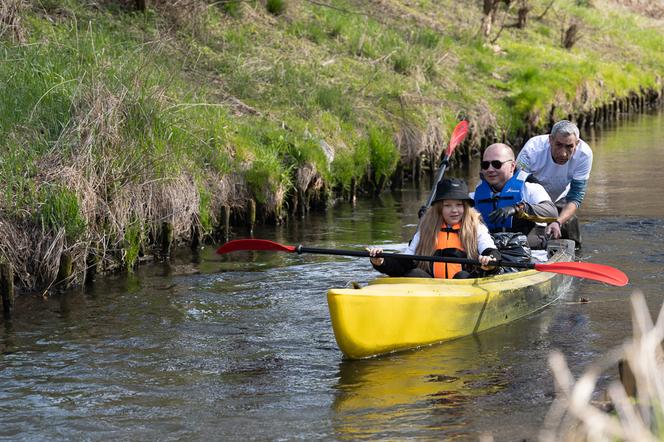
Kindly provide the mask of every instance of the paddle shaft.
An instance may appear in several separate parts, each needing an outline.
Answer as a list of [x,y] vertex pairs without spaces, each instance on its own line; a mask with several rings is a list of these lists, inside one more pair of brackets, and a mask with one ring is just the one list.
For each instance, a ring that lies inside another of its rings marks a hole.
[[448,147],[441,163],[437,174],[432,186],[432,189],[425,205],[421,208],[420,219],[423,211],[424,213],[431,205],[436,193],[438,183],[441,181],[449,164],[449,160],[455,149],[464,139],[468,131],[468,123],[465,121],[460,121],[454,129],[449,142]]
[[[429,256],[421,255],[400,254],[392,253],[381,253],[375,256],[377,258],[391,258],[435,262],[441,262],[472,265],[482,265],[480,261],[471,259],[452,257]],[[364,257],[371,257],[368,251],[358,251],[346,250],[326,249],[306,247],[299,245],[293,250],[299,254],[306,253],[343,256]],[[497,262],[491,262],[491,266],[501,266],[521,268],[531,269],[535,269],[535,263],[516,263],[496,261]]]
[[[586,278],[622,287],[628,283],[628,277],[621,271],[615,268],[601,264],[572,262],[536,263],[526,263],[504,262],[497,261],[490,264],[496,266],[515,267],[547,272],[558,273],[576,277]],[[295,246],[284,245],[269,240],[259,239],[240,239],[227,242],[217,249],[217,253],[222,254],[238,251],[269,251],[295,253],[307,253],[346,256],[365,257],[371,257],[368,251],[361,251],[315,248],[305,247],[301,245]],[[480,261],[462,258],[385,253],[380,253],[377,257],[386,257],[391,258],[476,265],[481,265]]]
[[433,183],[432,189],[425,205],[425,208],[428,209],[431,205],[435,195],[438,183],[441,181],[447,168],[449,164],[449,160],[450,156],[449,155],[445,155],[440,165],[436,178]]

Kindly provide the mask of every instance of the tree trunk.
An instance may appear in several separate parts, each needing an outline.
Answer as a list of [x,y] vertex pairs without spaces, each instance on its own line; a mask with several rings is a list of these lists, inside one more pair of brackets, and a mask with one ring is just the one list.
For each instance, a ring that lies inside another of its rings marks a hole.
[[576,23],[572,23],[567,29],[564,34],[563,43],[563,47],[566,49],[571,49],[578,40],[579,39],[578,32],[578,26]]
[[527,17],[531,9],[531,8],[527,1],[523,0],[521,6],[518,10],[517,13],[518,16],[516,26],[519,29],[525,29],[527,24]]
[[486,38],[488,38],[491,32],[493,23],[498,5],[498,0],[483,0],[483,16],[481,25],[481,29],[482,35]]

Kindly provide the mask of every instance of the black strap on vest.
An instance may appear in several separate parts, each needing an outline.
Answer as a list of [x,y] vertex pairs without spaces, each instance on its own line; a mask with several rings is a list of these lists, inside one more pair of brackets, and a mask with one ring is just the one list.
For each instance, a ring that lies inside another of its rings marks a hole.
[[495,197],[478,200],[478,203],[494,203],[499,200],[515,200],[515,197],[511,195],[509,196],[501,196],[500,194],[496,194]]
[[459,233],[460,231],[460,229],[456,229],[452,227],[441,227],[440,231],[442,232],[451,233]]

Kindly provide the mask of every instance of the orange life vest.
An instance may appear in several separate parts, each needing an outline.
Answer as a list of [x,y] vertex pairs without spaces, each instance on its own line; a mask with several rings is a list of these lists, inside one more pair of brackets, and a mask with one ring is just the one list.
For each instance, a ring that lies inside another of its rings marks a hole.
[[[463,251],[464,249],[461,241],[460,234],[461,224],[456,224],[450,227],[445,224],[444,223],[437,235],[437,250],[442,250],[448,248],[455,248]],[[452,279],[456,273],[462,270],[462,265],[458,264],[441,262],[434,262],[433,269],[434,278]]]

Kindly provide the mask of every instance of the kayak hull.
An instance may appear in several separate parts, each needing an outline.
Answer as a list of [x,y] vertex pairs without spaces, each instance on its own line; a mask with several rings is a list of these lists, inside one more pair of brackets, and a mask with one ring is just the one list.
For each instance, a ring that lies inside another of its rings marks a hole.
[[[560,297],[571,277],[559,274],[529,270],[522,272],[505,274],[486,278],[454,280],[423,278],[378,278],[364,287],[357,289],[330,289],[327,296],[333,330],[339,347],[347,358],[359,359],[436,343],[469,335],[511,322],[543,308],[555,301]],[[572,257],[569,247],[562,247],[548,262],[570,261]]]

